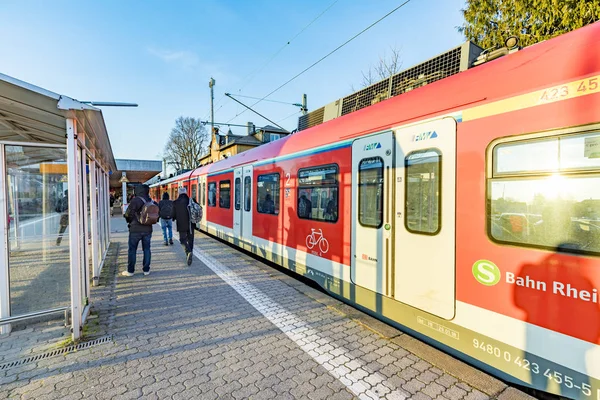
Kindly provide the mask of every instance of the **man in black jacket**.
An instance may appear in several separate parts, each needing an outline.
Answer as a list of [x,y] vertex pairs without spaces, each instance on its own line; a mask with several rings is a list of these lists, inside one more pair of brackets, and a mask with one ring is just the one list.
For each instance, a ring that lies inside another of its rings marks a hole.
[[186,253],[188,266],[192,264],[193,254],[193,248],[195,224],[190,223],[190,214],[189,207],[190,199],[187,194],[187,189],[183,187],[178,188],[179,198],[173,202],[173,220],[177,222],[177,231],[179,232],[180,242],[185,249]]
[[130,203],[124,215],[124,217],[128,223],[129,231],[128,254],[128,265],[127,270],[122,273],[123,276],[133,276],[136,262],[136,255],[139,242],[142,241],[143,255],[143,269],[144,275],[150,275],[150,269],[151,253],[150,248],[152,233],[152,226],[139,224],[139,216],[146,201],[152,201],[149,196],[149,185],[139,185],[135,187],[135,197],[131,199]]
[[164,244],[168,246],[169,244],[173,245],[172,223],[173,205],[173,201],[169,200],[169,195],[167,192],[163,192],[162,200],[158,203],[159,209],[160,221],[164,239]]

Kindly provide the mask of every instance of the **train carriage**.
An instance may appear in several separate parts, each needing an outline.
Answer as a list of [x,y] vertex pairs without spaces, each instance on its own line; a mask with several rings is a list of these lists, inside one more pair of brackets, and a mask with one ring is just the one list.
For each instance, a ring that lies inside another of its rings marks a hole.
[[600,400],[600,106],[600,24],[596,23],[259,147],[159,183],[155,187],[186,185],[205,211],[199,228],[317,282],[333,295],[472,364],[511,382],[572,398]]

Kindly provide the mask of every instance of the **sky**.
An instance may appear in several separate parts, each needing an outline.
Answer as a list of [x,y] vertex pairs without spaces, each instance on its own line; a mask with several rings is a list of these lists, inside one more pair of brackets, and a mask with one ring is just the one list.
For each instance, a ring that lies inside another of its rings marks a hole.
[[[210,121],[210,97],[209,80],[214,77],[214,119],[226,132],[228,123],[245,125],[249,121],[260,127],[271,123],[231,100],[223,93],[262,98],[404,2],[405,0],[313,0],[296,1],[268,0],[185,0],[174,1],[110,0],[96,1],[44,0],[1,0],[0,6],[0,72],[57,93],[81,100],[138,103],[138,108],[102,108],[115,158],[144,159],[161,159],[169,134],[179,116],[188,116]],[[303,93],[307,95],[309,112],[361,88],[362,74],[381,57],[390,54],[390,48],[400,49],[403,70],[457,46],[466,41],[456,28],[461,25],[464,0],[413,0],[267,98],[286,103],[301,103]],[[252,108],[290,131],[296,128],[300,114],[298,106],[263,101]],[[258,100],[236,97],[243,103],[251,106]],[[234,134],[246,134],[246,128],[230,127]]]

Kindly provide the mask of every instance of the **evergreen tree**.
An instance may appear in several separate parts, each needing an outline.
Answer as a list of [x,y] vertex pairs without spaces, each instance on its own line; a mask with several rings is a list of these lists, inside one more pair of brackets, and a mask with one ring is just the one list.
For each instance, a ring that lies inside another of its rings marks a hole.
[[519,37],[519,45],[523,47],[548,39],[584,26],[600,19],[600,0],[466,0],[466,7],[462,11],[465,22],[457,29],[465,35],[466,39],[472,41],[484,49],[502,47],[506,39],[511,36]]

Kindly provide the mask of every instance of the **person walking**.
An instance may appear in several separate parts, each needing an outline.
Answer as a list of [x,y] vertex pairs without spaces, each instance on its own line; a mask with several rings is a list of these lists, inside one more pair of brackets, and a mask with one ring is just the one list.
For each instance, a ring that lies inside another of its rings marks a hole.
[[169,198],[169,194],[165,191],[158,205],[159,207],[159,213],[161,226],[163,234],[165,247],[169,245],[169,244],[173,245],[172,221],[173,211],[173,202]]
[[180,243],[184,247],[186,254],[188,266],[192,264],[193,256],[194,234],[195,226],[190,215],[190,206],[192,201],[187,194],[187,189],[184,187],[179,187],[178,191],[179,195],[178,199],[173,202],[173,215],[172,219],[177,222],[176,225],[178,233],[179,231]]
[[123,276],[134,276],[137,249],[140,241],[142,242],[143,254],[143,272],[146,276],[150,274],[151,251],[150,248],[152,233],[152,225],[158,221],[159,217],[159,207],[149,197],[149,185],[139,185],[135,187],[135,196],[131,200],[124,217],[128,223],[129,230],[128,253],[128,263],[127,270],[122,273]]

